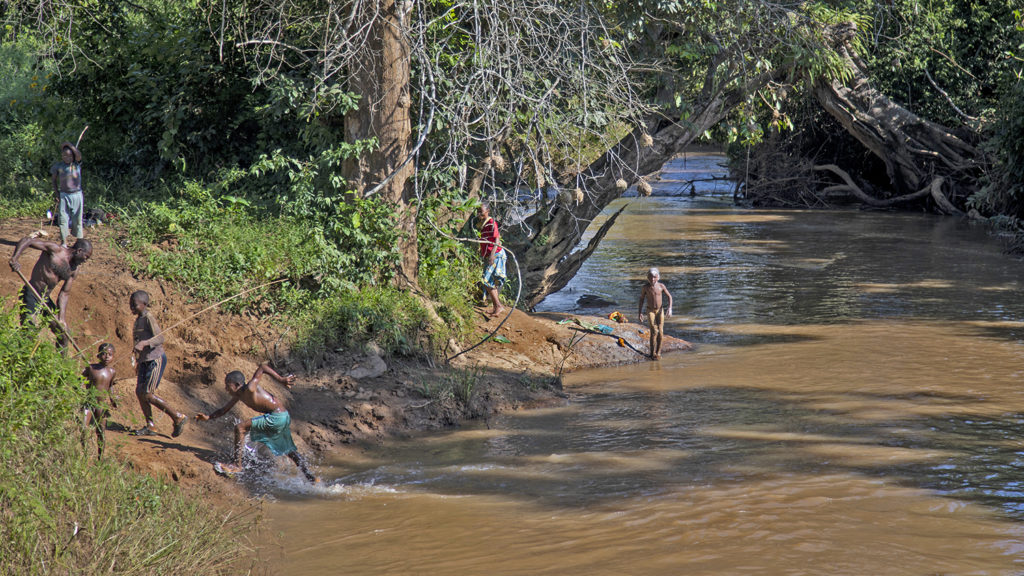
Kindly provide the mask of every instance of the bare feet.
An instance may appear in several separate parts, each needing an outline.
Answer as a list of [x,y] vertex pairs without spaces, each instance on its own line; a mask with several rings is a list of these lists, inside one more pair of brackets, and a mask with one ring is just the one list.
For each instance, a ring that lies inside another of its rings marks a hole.
[[231,478],[239,474],[243,471],[242,467],[235,464],[215,462],[214,467],[215,471],[219,474]]
[[188,420],[188,417],[184,415],[180,415],[180,418],[174,422],[172,437],[176,437],[180,436]]
[[488,314],[490,317],[495,318],[503,314],[505,311],[504,307],[500,307],[500,308],[493,310],[489,313]]

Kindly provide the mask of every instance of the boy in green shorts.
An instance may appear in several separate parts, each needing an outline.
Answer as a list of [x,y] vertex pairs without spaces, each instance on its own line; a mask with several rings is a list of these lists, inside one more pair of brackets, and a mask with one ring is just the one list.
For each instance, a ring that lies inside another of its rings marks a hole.
[[232,398],[223,406],[209,415],[202,413],[196,415],[196,421],[205,421],[221,417],[227,413],[240,401],[249,408],[262,414],[249,420],[244,420],[234,427],[234,464],[229,464],[218,462],[214,464],[217,471],[228,476],[233,476],[243,471],[242,460],[245,434],[249,434],[252,440],[264,444],[277,456],[284,455],[291,459],[310,482],[317,483],[321,481],[309,470],[306,459],[298,452],[292,439],[290,429],[290,416],[282,401],[259,385],[259,381],[263,374],[267,374],[287,387],[291,387],[295,379],[294,375],[281,376],[266,363],[262,363],[247,383],[241,371],[232,371],[225,376],[225,387]]

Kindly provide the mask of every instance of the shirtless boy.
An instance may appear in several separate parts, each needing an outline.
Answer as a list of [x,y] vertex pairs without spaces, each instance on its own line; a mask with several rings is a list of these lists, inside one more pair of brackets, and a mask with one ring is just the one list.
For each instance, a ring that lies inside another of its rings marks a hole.
[[298,453],[290,432],[290,416],[283,402],[258,385],[262,375],[266,374],[290,388],[295,379],[294,374],[283,377],[273,370],[267,363],[262,363],[247,383],[241,371],[232,371],[225,376],[225,388],[232,397],[226,404],[209,415],[202,413],[196,415],[196,421],[205,421],[218,418],[228,413],[239,401],[251,409],[262,414],[249,420],[244,420],[234,427],[234,464],[215,463],[216,469],[230,476],[243,471],[242,460],[244,448],[244,438],[247,433],[253,441],[263,443],[277,456],[284,455],[291,459],[310,482],[316,483],[320,481],[309,469],[305,458]]
[[147,425],[129,433],[138,436],[156,435],[151,406],[155,406],[172,418],[173,424],[172,438],[180,436],[187,421],[187,416],[173,409],[160,397],[155,394],[167,363],[167,358],[163,348],[164,337],[159,325],[149,312],[150,295],[142,290],[134,292],[130,297],[129,306],[136,318],[133,329],[134,352],[137,356],[137,374],[136,395],[145,418]]
[[86,378],[86,389],[93,391],[84,408],[84,424],[87,428],[91,424],[95,429],[98,453],[97,458],[101,459],[105,443],[104,432],[110,408],[117,408],[117,404],[112,392],[112,388],[116,374],[115,368],[111,365],[114,355],[114,346],[109,343],[104,343],[99,346],[97,358],[100,362],[88,365],[81,374]]
[[648,324],[650,329],[650,358],[660,360],[663,335],[664,319],[666,313],[663,304],[663,294],[667,299],[667,316],[672,316],[672,296],[664,284],[660,282],[660,274],[657,268],[651,268],[647,274],[647,283],[642,287],[639,303],[638,317],[643,318],[644,306],[646,302]]
[[84,236],[82,226],[83,220],[84,202],[82,186],[82,173],[81,169],[82,155],[78,148],[69,142],[63,142],[60,147],[61,159],[51,166],[51,176],[55,199],[55,211],[58,221],[60,233],[61,243],[66,245],[70,235],[80,239]]
[[[56,309],[56,325],[52,327],[64,344],[66,329],[65,321],[67,306],[72,285],[83,263],[89,259],[92,253],[92,246],[90,240],[80,239],[70,248],[58,243],[30,237],[25,237],[18,242],[9,263],[13,271],[20,272],[21,266],[18,260],[27,247],[43,252],[33,267],[29,281],[31,289],[27,286],[22,287],[20,294],[24,307],[21,317],[22,324],[29,318],[34,318],[41,308],[45,307],[52,312]],[[63,282],[55,307],[49,295],[59,282]]]

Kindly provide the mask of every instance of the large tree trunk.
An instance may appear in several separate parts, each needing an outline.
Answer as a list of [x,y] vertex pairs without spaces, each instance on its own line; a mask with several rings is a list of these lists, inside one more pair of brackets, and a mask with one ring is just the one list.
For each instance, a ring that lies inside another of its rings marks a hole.
[[[946,127],[927,121],[892,101],[873,87],[866,73],[864,64],[851,49],[850,42],[856,33],[856,25],[850,23],[830,28],[829,34],[834,41],[837,52],[843,56],[852,75],[846,84],[837,79],[817,82],[814,87],[814,94],[821,105],[873,154],[884,162],[893,195],[902,202],[931,197],[940,212],[962,211],[966,200],[977,188],[976,180],[984,163],[983,154],[969,142]],[[881,203],[868,202],[875,205],[892,204],[885,198],[880,198]],[[939,187],[933,185],[941,179]]]
[[394,205],[400,238],[399,249],[402,257],[395,277],[399,286],[417,286],[418,260],[414,195],[410,180],[416,166],[409,159],[409,146],[411,139],[410,100],[410,46],[406,36],[408,8],[406,1],[380,0],[377,13],[371,14],[370,37],[367,43],[368,59],[359,63],[352,80],[353,87],[361,96],[359,110],[346,116],[345,129],[348,143],[375,137],[379,144],[376,149],[346,163],[344,169],[346,180],[364,196],[377,194]]
[[[505,243],[515,254],[522,274],[523,302],[529,309],[535,306],[546,296],[561,289],[569,282],[615,222],[621,210],[612,215],[596,232],[586,246],[575,250],[590,223],[610,203],[621,196],[624,191],[617,183],[621,179],[631,186],[643,177],[660,170],[668,160],[679,154],[694,140],[725,117],[749,91],[763,86],[772,76],[766,74],[752,79],[733,91],[709,94],[687,124],[665,120],[666,115],[658,115],[625,137],[581,174],[581,188],[586,191],[580,203],[570,193],[561,195],[550,212],[540,210],[525,221],[526,226],[518,227],[505,236]],[[562,183],[563,191],[575,187],[574,183]]]

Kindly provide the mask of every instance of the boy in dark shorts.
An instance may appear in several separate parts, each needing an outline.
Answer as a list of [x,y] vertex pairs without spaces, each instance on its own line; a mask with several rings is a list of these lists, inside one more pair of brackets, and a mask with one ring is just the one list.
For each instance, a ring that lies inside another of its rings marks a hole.
[[180,436],[187,421],[186,415],[170,408],[164,400],[156,395],[167,361],[163,346],[164,338],[159,325],[149,312],[150,295],[144,291],[136,291],[130,297],[130,310],[137,316],[133,330],[134,351],[137,356],[137,376],[136,395],[146,420],[146,425],[129,433],[138,436],[156,435],[151,406],[155,406],[173,419],[173,437]]
[[282,377],[266,363],[262,363],[247,383],[241,371],[233,371],[225,376],[225,388],[232,397],[226,404],[209,415],[202,413],[196,415],[196,421],[205,421],[218,418],[226,414],[240,401],[249,408],[262,414],[249,420],[244,420],[234,427],[234,464],[215,462],[215,468],[219,472],[230,477],[243,471],[242,461],[245,434],[249,434],[252,440],[264,444],[277,456],[284,455],[291,459],[311,483],[321,482],[309,469],[306,460],[297,450],[290,433],[290,416],[285,407],[284,403],[259,385],[259,381],[264,373],[289,388],[295,380],[294,374]]
[[[111,365],[114,355],[114,346],[109,343],[104,343],[99,346],[97,357],[100,362],[88,365],[81,374],[86,378],[86,389],[90,391],[90,397],[84,408],[84,426],[94,426],[97,440],[98,459],[102,458],[105,443],[104,432],[110,408],[116,408],[117,404],[112,392],[112,388],[116,374],[115,368]],[[85,441],[83,437],[83,447]]]
[[[638,317],[643,318],[644,306],[646,302],[648,324],[650,329],[650,357],[656,360],[661,358],[661,351],[663,336],[664,319],[666,315],[665,308],[667,308],[667,316],[672,317],[672,296],[665,285],[660,282],[660,271],[656,268],[651,268],[647,274],[647,282],[642,288],[639,303]],[[667,306],[663,306],[663,296],[667,298]]]

